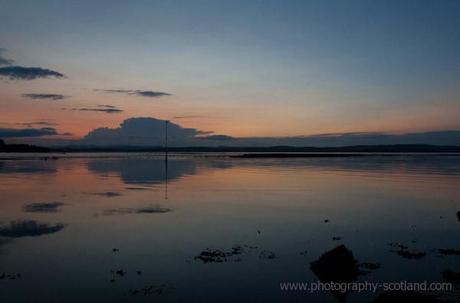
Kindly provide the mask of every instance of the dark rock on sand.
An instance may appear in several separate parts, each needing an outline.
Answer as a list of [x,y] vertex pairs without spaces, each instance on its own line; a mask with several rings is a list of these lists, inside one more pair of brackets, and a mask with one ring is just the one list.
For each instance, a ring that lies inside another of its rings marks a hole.
[[239,255],[243,252],[243,248],[239,245],[234,245],[231,249],[231,255]]
[[355,280],[360,274],[358,262],[354,257],[352,251],[347,248],[343,245],[341,245],[333,249],[322,254],[319,259],[311,263],[310,268],[321,281],[326,282],[332,281],[337,282],[346,282]]
[[194,257],[195,260],[200,260],[204,262],[202,263],[219,263],[226,262],[227,260],[227,254],[224,252],[218,249],[212,250],[208,249],[201,252],[200,255]]
[[21,278],[21,274],[11,273],[1,273],[0,276],[0,280],[14,280],[19,279]]
[[167,284],[163,284],[155,285],[151,284],[153,285],[147,285],[141,288],[137,289],[132,289],[129,291],[131,295],[136,295],[141,294],[145,296],[152,295],[161,295],[165,290],[172,289],[172,287]]
[[362,268],[369,270],[375,270],[380,268],[382,266],[378,263],[364,262],[360,262],[362,263],[359,263],[359,267]]
[[275,253],[271,251],[263,250],[265,251],[261,251],[259,255],[259,259],[275,259],[276,257]]
[[[351,282],[356,280],[359,275],[364,273],[359,268],[359,263],[354,257],[352,251],[343,245],[337,247],[324,253],[315,261],[310,263],[310,268],[322,283],[331,282]],[[345,302],[348,294],[347,292],[335,291],[330,292],[336,297],[339,302]]]
[[[199,255],[194,257],[195,260],[200,260],[204,263],[218,263],[227,262],[229,258],[240,255],[243,253],[243,246],[238,245],[234,245],[231,249],[231,250],[226,252],[219,249],[208,249],[208,248],[200,253]],[[249,248],[257,248],[252,246],[244,245],[244,247]]]
[[396,243],[392,242],[393,243],[388,243],[389,246],[395,248],[401,249],[404,250],[408,249],[408,246],[405,245],[400,243]]
[[438,249],[438,252],[443,255],[460,255],[460,250],[454,249]]
[[121,269],[119,270],[118,270],[114,273],[122,277],[127,273],[123,270]]
[[[194,257],[194,260],[200,260],[204,263],[220,263],[230,261],[240,262],[243,259],[239,256],[251,250],[259,250],[258,246],[254,246],[245,244],[241,245],[236,245],[232,246],[230,250],[227,251],[219,249],[211,249],[207,248],[198,255]],[[272,259],[276,258],[275,253],[268,251],[262,251],[259,256],[259,258]]]
[[391,251],[396,253],[400,256],[404,258],[409,259],[417,260],[422,258],[426,256],[425,252],[418,251],[414,249],[409,250],[409,247],[405,245],[398,243],[389,243],[388,245],[391,247],[395,248],[398,250],[393,250]]
[[446,270],[442,272],[442,275],[445,280],[450,282],[454,282],[460,281],[460,272],[456,272],[450,269],[446,269]]
[[422,258],[426,256],[426,254],[427,253],[414,250],[408,251],[410,250],[399,250],[395,252],[402,257],[408,259],[413,259],[417,260]]

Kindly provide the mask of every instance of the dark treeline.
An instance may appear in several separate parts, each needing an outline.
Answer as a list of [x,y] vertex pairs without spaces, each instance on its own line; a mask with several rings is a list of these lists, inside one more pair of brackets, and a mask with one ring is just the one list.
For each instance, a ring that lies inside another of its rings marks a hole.
[[7,144],[2,140],[0,138],[0,152],[51,152],[52,150],[48,148],[38,146],[23,144]]
[[[328,147],[300,147],[284,146],[262,147],[227,147],[223,146],[215,147],[169,147],[168,152],[283,152],[304,152],[308,153],[335,152],[349,153],[350,152],[367,153],[378,152],[376,153],[394,152],[413,153],[417,152],[422,153],[426,152],[437,153],[456,153],[460,152],[460,146],[447,146],[425,145],[364,145],[360,146]],[[91,146],[73,146],[69,147],[61,148],[55,150],[67,152],[155,152],[164,152],[166,148],[162,147],[132,146],[107,146],[103,147]]]
[[[283,146],[261,147],[227,147],[223,146],[215,147],[169,147],[167,152],[256,152],[263,153],[267,152],[278,153],[287,153],[285,152],[297,153],[301,152],[308,153],[460,153],[460,146],[420,145],[422,144],[412,145],[401,144],[399,145],[364,145],[336,147],[301,147]],[[164,152],[166,148],[157,146],[77,146],[55,147],[45,147],[23,144],[7,144],[0,138],[0,152]]]

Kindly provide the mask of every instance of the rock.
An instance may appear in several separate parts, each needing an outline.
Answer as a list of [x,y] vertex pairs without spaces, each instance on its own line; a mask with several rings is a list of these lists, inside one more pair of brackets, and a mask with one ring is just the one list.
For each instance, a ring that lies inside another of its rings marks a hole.
[[362,268],[370,270],[375,270],[380,268],[381,267],[379,263],[364,262],[360,262],[362,263],[359,263],[359,267]]
[[459,210],[456,214],[458,221],[460,221],[460,212]]
[[404,245],[400,243],[388,243],[389,246],[394,248],[398,248],[404,250],[408,249],[408,246]]
[[10,274],[6,273],[1,273],[0,276],[0,280],[14,280],[19,279],[21,278],[21,274],[17,274],[13,273]]
[[118,270],[114,273],[122,277],[127,273],[123,270],[121,269],[119,270]]
[[275,259],[276,257],[275,253],[271,251],[263,250],[265,251],[261,251],[259,255],[259,259]]
[[136,295],[141,294],[145,296],[151,295],[153,294],[157,295],[161,295],[164,291],[168,290],[173,289],[173,287],[169,285],[165,284],[160,284],[158,285],[147,285],[143,287],[138,289],[134,289],[130,290],[130,294],[132,295]]
[[443,255],[460,255],[460,250],[454,249],[438,249],[438,252]]
[[[310,263],[310,268],[322,283],[333,282],[351,282],[357,279],[360,274],[365,274],[359,268],[358,262],[354,257],[352,251],[343,245],[341,245],[324,253],[315,261]],[[348,292],[334,291],[330,292],[336,297],[339,302],[346,302]]]
[[219,263],[227,261],[227,254],[224,252],[218,249],[214,250],[210,250],[208,249],[206,250],[201,252],[200,255],[194,257],[195,260],[200,260],[204,262],[205,263],[209,263],[214,262]]
[[231,255],[240,255],[242,253],[243,249],[240,245],[234,245],[231,249]]
[[450,282],[459,281],[460,281],[460,272],[456,272],[450,269],[446,269],[446,270],[442,272],[442,275],[445,280]]
[[412,251],[406,250],[399,250],[395,252],[402,257],[408,259],[413,259],[417,260],[422,258],[426,256],[426,254],[427,253],[413,250]]
[[310,264],[310,268],[321,281],[326,282],[332,281],[337,282],[342,282],[353,281],[359,276],[360,272],[358,265],[358,261],[353,257],[352,251],[347,248],[343,245],[341,245],[333,249],[324,253],[315,261]]
[[[200,260],[204,263],[218,263],[227,262],[230,258],[241,255],[244,251],[243,247],[251,249],[255,249],[258,248],[254,246],[242,245],[234,245],[230,251],[225,251],[218,249],[210,249],[208,248],[200,253],[199,255],[194,257],[195,260]],[[238,258],[240,262],[242,258]]]
[[409,247],[400,243],[389,243],[388,246],[398,249],[391,251],[396,253],[400,256],[407,259],[412,259],[417,260],[422,258],[426,256],[425,252],[418,251],[414,249],[410,250],[409,251]]

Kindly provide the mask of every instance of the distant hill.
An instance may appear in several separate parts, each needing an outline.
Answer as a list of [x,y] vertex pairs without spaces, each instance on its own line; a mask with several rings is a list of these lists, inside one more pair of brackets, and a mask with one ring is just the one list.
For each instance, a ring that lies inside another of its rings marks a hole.
[[[248,152],[257,152],[261,153],[270,152],[285,153],[289,152],[298,153],[302,152],[305,153],[460,153],[460,146],[448,146],[420,144],[398,144],[394,145],[360,145],[336,147],[306,147],[284,146],[258,147],[233,146],[203,147],[172,147],[168,148],[169,152]],[[128,145],[98,146],[88,145],[84,146],[78,145],[52,148],[23,144],[7,144],[0,138],[0,152],[81,152],[163,152],[166,150],[161,146],[134,146]]]
[[[329,152],[356,153],[460,153],[460,146],[446,146],[415,144],[400,144],[396,145],[363,145],[336,147],[303,147],[283,146],[261,147],[232,147],[228,146],[212,147],[172,147],[168,148],[168,152],[296,152],[325,153]],[[106,146],[102,147],[98,146],[69,146],[64,148],[55,149],[55,151],[70,152],[161,152],[165,151],[164,147],[154,146]]]
[[48,148],[31,145],[23,144],[7,144],[2,140],[0,138],[0,152],[15,152],[19,153],[24,152],[48,152],[52,151],[52,150]]

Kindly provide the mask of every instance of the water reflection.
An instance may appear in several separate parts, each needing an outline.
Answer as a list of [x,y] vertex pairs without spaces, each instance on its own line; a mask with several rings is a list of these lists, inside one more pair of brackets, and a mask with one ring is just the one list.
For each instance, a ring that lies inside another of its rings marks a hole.
[[[89,299],[99,302],[130,302],[134,299],[145,302],[153,300],[163,302],[213,301],[222,302],[336,302],[336,297],[330,293],[281,292],[279,283],[284,281],[315,282],[320,278],[310,267],[311,262],[318,260],[327,252],[343,245],[353,253],[354,259],[370,273],[356,277],[356,281],[385,281],[414,280],[443,281],[443,273],[449,268],[453,274],[459,271],[460,231],[457,213],[460,209],[460,157],[422,156],[374,157],[322,159],[234,159],[226,157],[214,157],[171,155],[166,164],[163,157],[147,155],[126,155],[109,158],[70,158],[53,161],[33,160],[5,160],[0,170],[0,272],[21,273],[20,282],[0,281],[0,301],[16,303],[30,302],[31,292],[47,302],[85,302]],[[357,294],[352,292],[347,295],[347,302],[370,302],[377,294]],[[168,291],[163,291],[161,285],[168,285]],[[56,263],[64,255],[66,261]],[[167,201],[163,188],[168,190]]]
[[103,211],[103,215],[115,215],[134,214],[161,214],[166,213],[172,211],[171,209],[163,207],[155,206],[153,207],[129,208],[124,208],[108,209]]
[[8,224],[0,226],[0,236],[3,237],[13,238],[28,237],[26,236],[34,237],[58,232],[62,230],[66,225],[60,223],[52,225],[45,223],[40,223],[36,221],[32,220],[18,220],[16,221],[12,221]]
[[318,168],[324,170],[373,173],[389,173],[393,172],[410,173],[420,173],[444,175],[460,175],[460,165],[459,156],[439,155],[421,155],[417,156],[409,155],[387,155],[383,156],[354,157],[346,158],[304,158],[300,159],[296,158],[288,159],[252,159],[248,160],[244,159],[227,163],[227,165],[237,166],[262,167],[281,167],[298,169],[301,168]]
[[51,174],[56,173],[56,163],[53,161],[44,162],[46,161],[13,161],[10,160],[6,161],[0,161],[0,174]]
[[126,159],[94,160],[88,162],[88,171],[102,175],[107,175],[114,174],[120,177],[123,182],[127,184],[152,185],[164,183],[166,179],[175,180],[180,178],[185,175],[191,175],[196,174],[197,168],[196,162],[192,159],[169,159],[166,164],[165,159],[131,159]]
[[25,212],[34,212],[41,213],[39,212],[48,213],[54,213],[60,210],[58,209],[64,205],[64,203],[58,202],[34,202],[32,203],[25,204],[23,208]]

